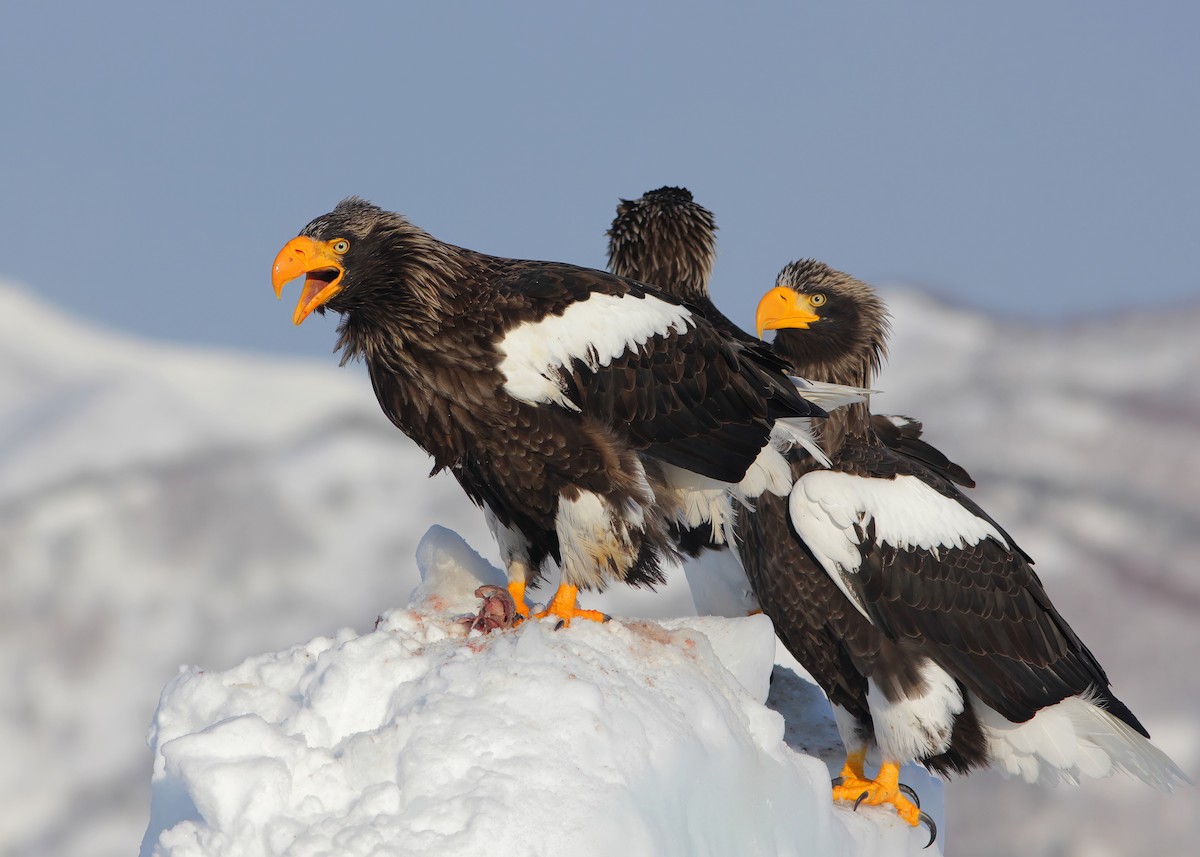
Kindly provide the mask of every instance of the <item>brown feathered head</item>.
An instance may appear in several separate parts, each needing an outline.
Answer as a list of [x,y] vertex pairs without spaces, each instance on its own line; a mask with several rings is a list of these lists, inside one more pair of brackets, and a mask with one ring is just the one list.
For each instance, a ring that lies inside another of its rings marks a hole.
[[791,361],[798,373],[813,380],[869,387],[886,356],[886,342],[890,327],[889,315],[883,302],[871,286],[815,260],[800,260],[786,265],[777,277],[776,286],[761,299],[756,314],[756,326],[760,337],[764,330],[778,330],[774,349]]
[[314,219],[276,255],[272,271],[272,281],[277,297],[286,283],[304,275],[304,286],[292,319],[298,326],[310,313],[328,308],[344,314],[363,307],[378,310],[388,307],[419,317],[440,311],[446,289],[455,284],[454,248],[437,241],[399,214],[385,210],[357,196],[342,200],[332,211]]
[[681,187],[663,187],[648,192],[636,200],[621,200],[617,208],[617,214],[608,233],[609,268],[615,274],[655,285],[677,298],[692,301],[708,297],[708,285],[716,255],[716,225],[712,213],[695,202],[690,191]]

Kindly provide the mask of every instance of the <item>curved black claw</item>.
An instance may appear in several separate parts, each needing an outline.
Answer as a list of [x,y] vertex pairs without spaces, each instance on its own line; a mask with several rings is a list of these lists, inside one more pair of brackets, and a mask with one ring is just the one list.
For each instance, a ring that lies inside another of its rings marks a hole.
[[[920,809],[920,799],[916,791],[906,784],[900,783],[898,786],[899,790],[903,793]],[[845,778],[840,775],[831,779],[831,785],[835,787],[843,785]],[[862,801],[862,795],[858,800]]]
[[853,806],[853,811],[857,811],[861,803],[869,796],[869,792],[864,791],[856,800]]
[[933,844],[937,837],[938,832],[936,824],[930,816],[925,811],[920,811],[919,816],[919,822],[926,825],[930,832],[929,840],[924,848],[928,848]]

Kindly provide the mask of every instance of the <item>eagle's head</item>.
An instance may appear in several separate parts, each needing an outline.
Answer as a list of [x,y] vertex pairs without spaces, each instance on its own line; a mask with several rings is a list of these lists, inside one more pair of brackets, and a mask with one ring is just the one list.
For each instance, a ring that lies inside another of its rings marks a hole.
[[609,267],[614,274],[654,285],[680,299],[696,301],[708,297],[708,285],[716,254],[716,225],[712,213],[694,201],[691,193],[685,188],[668,186],[647,192],[636,200],[621,200],[609,232]]
[[[877,371],[886,353],[886,340],[889,329],[889,316],[882,301],[871,287],[852,277],[815,260],[800,260],[786,265],[777,277],[776,286],[761,299],[756,312],[756,328],[760,337],[765,329],[781,331],[775,342],[775,350],[793,360],[797,366],[829,368],[842,378],[855,377],[862,384]],[[819,376],[816,380],[836,380]]]
[[341,311],[351,304],[345,296],[353,293],[365,271],[376,267],[379,244],[376,234],[394,221],[404,219],[358,197],[350,197],[339,203],[332,211],[313,220],[276,255],[272,271],[272,282],[276,295],[280,296],[284,284],[304,275],[305,283],[293,317],[294,323],[298,325],[314,310],[324,311],[325,306]]

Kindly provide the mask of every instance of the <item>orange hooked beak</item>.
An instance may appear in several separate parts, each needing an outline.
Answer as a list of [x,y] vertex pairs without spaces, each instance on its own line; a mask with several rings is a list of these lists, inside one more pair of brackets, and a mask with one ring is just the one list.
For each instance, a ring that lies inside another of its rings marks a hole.
[[307,275],[304,286],[293,316],[294,325],[300,325],[311,312],[327,302],[343,289],[340,284],[345,272],[341,257],[332,247],[339,241],[320,242],[307,236],[299,236],[288,242],[276,256],[272,271],[272,283],[276,296],[280,298],[283,285],[302,275]]
[[820,316],[814,312],[806,295],[802,295],[787,287],[776,287],[763,296],[758,305],[756,312],[756,328],[759,338],[762,338],[764,330],[775,330],[783,328],[798,328],[807,329],[811,324],[820,320]]

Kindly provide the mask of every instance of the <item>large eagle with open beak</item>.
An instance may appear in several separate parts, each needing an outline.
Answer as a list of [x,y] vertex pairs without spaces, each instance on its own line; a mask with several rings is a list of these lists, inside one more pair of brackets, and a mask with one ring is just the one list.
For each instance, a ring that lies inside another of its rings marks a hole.
[[472,500],[484,508],[510,576],[509,589],[519,611],[526,614],[525,587],[538,581],[547,558],[559,563],[563,579],[543,616],[601,618],[576,606],[579,588],[601,588],[613,579],[644,586],[662,581],[662,559],[675,556],[671,524],[712,511],[691,501],[696,485],[787,493],[788,466],[776,447],[782,435],[809,445],[808,419],[824,412],[801,397],[764,348],[734,342],[681,302],[649,286],[610,274],[566,264],[498,258],[441,242],[397,214],[353,197],[311,222],[275,258],[272,279],[277,295],[290,280],[305,277],[293,320],[299,325],[312,311],[341,314],[338,345],[344,359],[364,359],[377,399],[388,418],[434,458],[435,470],[449,469]]

